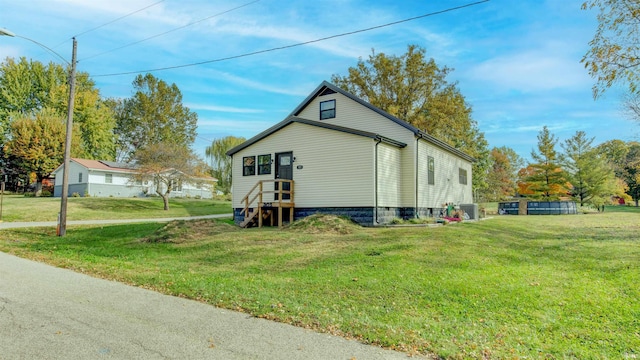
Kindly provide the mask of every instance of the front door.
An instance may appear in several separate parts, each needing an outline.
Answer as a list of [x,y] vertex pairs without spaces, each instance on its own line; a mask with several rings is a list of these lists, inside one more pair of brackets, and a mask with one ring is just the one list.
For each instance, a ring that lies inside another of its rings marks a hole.
[[[285,153],[275,153],[276,160],[275,173],[275,179],[284,179],[293,180],[293,157],[292,152],[287,152]],[[282,183],[282,191],[290,191],[290,183]],[[290,194],[282,194],[282,200],[288,200],[291,198]],[[275,185],[275,190],[278,191],[279,189],[280,183],[276,182]],[[274,196],[274,200],[279,200],[279,194],[275,193]]]

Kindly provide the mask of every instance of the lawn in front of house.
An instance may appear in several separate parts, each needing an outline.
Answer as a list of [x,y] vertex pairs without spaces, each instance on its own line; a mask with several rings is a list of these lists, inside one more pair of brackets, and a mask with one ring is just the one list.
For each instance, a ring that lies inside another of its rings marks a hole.
[[499,216],[489,220],[430,228],[363,228],[347,225],[302,224],[282,231],[275,229],[239,229],[227,221],[206,221],[72,228],[64,238],[58,238],[51,229],[21,229],[0,231],[0,250],[87,273],[264,317],[409,352],[420,352],[446,358],[634,358],[640,356],[640,240],[640,212],[613,212],[608,208],[604,214],[553,216]]
[[[230,202],[205,199],[170,198],[170,209],[164,212],[162,199],[158,197],[132,198],[68,197],[67,220],[121,219],[135,219],[169,217],[180,217],[232,213]],[[56,221],[60,208],[61,199],[50,197],[27,197],[20,195],[4,195],[2,205],[2,221],[7,222]]]

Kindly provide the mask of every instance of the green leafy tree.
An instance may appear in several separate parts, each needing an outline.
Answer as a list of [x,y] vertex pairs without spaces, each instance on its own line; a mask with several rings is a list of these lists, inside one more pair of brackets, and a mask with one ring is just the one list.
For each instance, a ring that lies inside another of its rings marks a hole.
[[210,159],[210,161],[214,176],[218,179],[217,188],[225,193],[229,193],[231,189],[231,181],[232,165],[231,158],[226,153],[232,148],[241,144],[247,140],[242,137],[227,136],[227,137],[214,140],[211,145],[206,147],[205,152],[206,157]]
[[640,143],[633,142],[629,144],[629,151],[626,157],[626,161],[624,166],[622,175],[628,187],[627,194],[631,196],[637,208],[639,206],[640,196]]
[[615,175],[613,169],[606,162],[605,158],[598,153],[597,149],[593,148],[592,145],[594,138],[587,138],[585,131],[577,131],[575,135],[567,140],[561,145],[564,150],[563,165],[567,179],[571,185],[569,194],[582,206],[588,203],[597,206],[604,204],[606,199],[615,193]]
[[[51,63],[45,65],[36,61],[29,61],[23,58],[17,61],[8,57],[0,66],[0,140],[5,141],[11,128],[11,123],[18,116],[32,116],[36,113],[45,109],[50,115],[52,111],[58,116],[62,116],[66,118],[69,94],[68,77],[68,71],[59,64]],[[110,108],[106,106],[94,84],[87,73],[78,72],[76,78],[76,87],[74,111],[74,124],[78,124],[77,130],[80,134],[81,143],[79,145],[77,156],[92,159],[113,160],[115,149],[113,131],[115,124],[115,118]]]
[[332,82],[338,86],[369,102],[373,105],[456,147],[477,159],[473,166],[473,186],[475,190],[487,187],[486,176],[489,165],[489,153],[488,144],[471,115],[472,110],[455,84],[448,83],[446,77],[453,69],[438,66],[433,59],[427,59],[425,49],[415,45],[409,45],[406,53],[401,56],[388,56],[383,53],[372,52],[367,61],[360,60],[355,67],[348,68],[348,76],[332,75]]
[[556,199],[560,196],[567,193],[565,174],[561,167],[560,159],[555,147],[558,141],[556,137],[548,131],[547,126],[544,126],[537,137],[538,141],[538,152],[532,149],[531,156],[534,162],[530,163],[531,173],[524,181],[528,186],[528,190],[532,192],[533,197],[551,200]]
[[133,158],[138,166],[138,172],[133,176],[135,180],[141,181],[150,180],[154,185],[156,194],[163,198],[164,210],[168,210],[170,193],[176,188],[186,182],[196,183],[206,176],[206,167],[200,159],[186,146],[172,142],[160,142],[151,144],[143,148],[137,150]]
[[176,84],[168,84],[150,74],[138,75],[133,82],[134,92],[132,97],[121,102],[111,101],[110,105],[116,113],[117,123],[115,131],[117,138],[118,152],[120,160],[129,161],[137,151],[150,145],[159,143],[174,144],[184,147],[189,147],[196,138],[197,114],[193,112],[182,104],[182,95]]
[[[32,174],[36,175],[36,195],[40,194],[43,179],[59,166],[63,161],[64,147],[66,132],[66,118],[59,116],[55,110],[45,108],[30,116],[20,114],[16,115],[11,125],[10,140],[4,145],[4,151],[14,162],[21,171],[26,179]],[[78,132],[76,130],[72,144],[72,154],[77,153],[80,140]]]
[[518,189],[517,185],[518,175],[518,171],[523,167],[524,163],[523,159],[512,149],[505,146],[501,147],[494,147],[491,151],[490,157],[491,165],[487,177],[488,186],[484,196],[486,201],[498,201],[506,199],[515,195]]
[[640,79],[640,2],[636,0],[588,0],[581,5],[583,10],[596,8],[599,12],[597,17],[598,25],[593,38],[589,43],[590,48],[582,59],[591,76],[597,79],[597,83],[593,87],[594,98],[598,98],[605,90],[617,82],[622,82],[627,84],[630,93],[635,94],[640,90],[637,85]]

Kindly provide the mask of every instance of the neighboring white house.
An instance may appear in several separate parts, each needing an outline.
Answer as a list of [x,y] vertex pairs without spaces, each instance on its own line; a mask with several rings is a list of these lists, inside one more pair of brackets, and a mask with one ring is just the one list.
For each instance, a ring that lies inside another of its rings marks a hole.
[[[70,161],[70,169],[68,177],[69,195],[76,194],[80,196],[105,197],[142,197],[155,194],[155,188],[152,181],[134,181],[133,176],[137,171],[131,164],[73,158]],[[176,183],[169,197],[189,197],[212,198],[216,179],[212,178],[201,178],[189,183]],[[62,192],[62,174],[63,164],[52,173],[55,177],[54,196],[59,197]]]
[[[472,204],[472,157],[341,89],[324,81],[284,120],[229,151],[233,161],[233,205],[235,222],[242,225],[246,215],[253,215],[260,206],[251,200],[263,181],[262,209],[268,210],[282,205],[278,200],[279,194],[274,194],[274,179],[292,179],[294,188],[292,204],[294,220],[315,213],[324,213],[348,216],[360,224],[371,226],[388,223],[395,218],[438,216],[447,203],[459,204]],[[253,194],[248,198],[244,197],[253,189]],[[289,220],[285,212],[284,219]]]

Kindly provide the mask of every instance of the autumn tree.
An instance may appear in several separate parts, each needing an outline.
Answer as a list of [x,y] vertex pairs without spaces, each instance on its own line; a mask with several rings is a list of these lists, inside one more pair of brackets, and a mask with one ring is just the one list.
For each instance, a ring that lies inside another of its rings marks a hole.
[[[8,57],[0,66],[0,141],[4,142],[9,134],[13,120],[22,116],[33,116],[38,112],[46,109],[47,114],[66,118],[69,94],[68,77],[68,70],[58,64],[52,63],[45,65],[37,61],[32,61],[22,58],[17,61]],[[105,105],[95,84],[86,72],[78,72],[76,76],[76,89],[74,111],[74,123],[79,125],[80,140],[77,156],[92,159],[113,160],[115,149],[113,131],[115,124],[114,115],[109,107]]]
[[593,87],[593,95],[596,99],[608,88],[617,82],[626,83],[630,94],[637,94],[640,90],[637,85],[640,80],[640,2],[636,0],[588,0],[582,4],[582,10],[595,9],[599,12],[597,16],[598,26],[593,38],[589,43],[590,48],[584,56],[582,61],[592,77],[596,78],[597,82]]
[[[24,178],[28,178],[31,173],[36,175],[36,196],[39,196],[42,186],[42,180],[60,165],[63,161],[65,137],[66,133],[66,118],[58,114],[55,110],[45,108],[37,111],[33,116],[22,114],[16,115],[12,122],[9,134],[10,139],[5,143],[4,152],[17,166],[21,171]],[[72,154],[77,153],[80,141],[78,132],[76,127],[72,144]]]
[[513,149],[504,146],[502,147],[495,147],[491,150],[490,157],[490,161],[491,165],[487,177],[487,190],[485,193],[485,200],[490,201],[499,201],[513,196],[518,192],[517,182],[519,169],[521,169],[524,163],[522,159]]
[[211,145],[206,147],[205,152],[206,157],[209,158],[211,166],[213,170],[213,175],[218,179],[217,188],[225,193],[229,193],[231,189],[231,178],[232,166],[231,157],[227,155],[227,152],[234,147],[239,145],[246,141],[246,139],[242,137],[227,136],[219,139],[213,140]]
[[133,178],[138,181],[151,181],[154,185],[156,194],[162,198],[164,205],[164,210],[169,210],[169,198],[172,191],[186,182],[192,183],[196,183],[208,176],[206,166],[188,147],[172,142],[160,142],[151,144],[137,150],[133,157],[137,166],[137,171]]
[[169,143],[188,148],[196,139],[197,115],[182,104],[182,95],[176,84],[168,84],[150,74],[138,75],[133,82],[134,92],[133,96],[120,102],[112,100],[111,104],[116,112],[117,123],[115,131],[117,138],[119,160],[124,161],[131,160],[136,152],[150,145],[161,143]]
[[595,138],[588,138],[584,131],[577,131],[575,135],[567,140],[561,145],[564,150],[563,160],[562,163],[567,179],[571,185],[568,193],[583,206],[587,203],[597,206],[603,205],[606,199],[615,193],[615,176],[612,167],[608,166],[605,160],[592,145]]
[[489,151],[486,139],[471,116],[472,109],[455,84],[447,82],[446,77],[453,69],[438,66],[433,59],[427,59],[425,49],[415,45],[409,45],[405,54],[396,56],[372,52],[367,61],[360,60],[355,67],[349,67],[347,76],[333,75],[332,82],[338,86],[379,108],[395,116],[465,152],[478,160],[473,165],[473,188],[478,189],[486,187],[486,176],[489,165]]
[[565,174],[561,167],[560,159],[555,147],[558,141],[556,137],[548,131],[547,126],[544,126],[537,137],[538,141],[538,152],[532,149],[531,156],[534,162],[530,163],[533,173],[524,180],[531,185],[527,188],[534,193],[534,197],[540,197],[546,199],[556,199],[567,192]]

